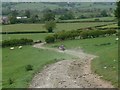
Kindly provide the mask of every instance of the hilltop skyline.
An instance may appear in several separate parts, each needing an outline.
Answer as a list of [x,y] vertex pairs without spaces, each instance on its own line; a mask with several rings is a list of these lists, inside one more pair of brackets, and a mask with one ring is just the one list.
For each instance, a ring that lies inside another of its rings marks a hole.
[[96,0],[0,0],[3,2],[115,2],[119,0],[100,0],[102,1]]

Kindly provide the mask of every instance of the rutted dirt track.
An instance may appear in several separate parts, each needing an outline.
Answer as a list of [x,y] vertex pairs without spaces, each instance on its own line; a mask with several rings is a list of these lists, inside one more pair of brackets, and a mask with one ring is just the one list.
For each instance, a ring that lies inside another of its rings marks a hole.
[[36,44],[32,47],[39,48],[52,50],[54,51],[63,53],[75,56],[79,58],[79,60],[66,60],[60,61],[54,64],[50,65],[49,66],[44,68],[40,73],[36,74],[31,83],[29,87],[32,88],[113,88],[113,87],[110,83],[105,81],[101,79],[100,80],[100,76],[96,75],[91,72],[91,60],[96,57],[96,56],[84,53],[82,50],[69,50],[61,51],[57,49],[49,48],[43,46],[43,43],[39,44]]

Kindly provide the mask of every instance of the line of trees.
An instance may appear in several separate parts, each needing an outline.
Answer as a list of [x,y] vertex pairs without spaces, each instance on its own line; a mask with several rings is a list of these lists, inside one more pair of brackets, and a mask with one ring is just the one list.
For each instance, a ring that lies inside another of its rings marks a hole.
[[[28,17],[26,18],[17,19],[17,16],[19,16],[19,14],[17,10],[13,10],[9,16],[10,24],[23,23],[36,23],[40,22],[39,16],[37,14],[33,15],[32,16],[30,10],[25,10],[24,12],[24,16]],[[22,17],[22,16],[21,15],[21,17]]]
[[120,1],[117,2],[117,7],[115,11],[115,16],[117,17],[118,21],[118,26],[120,26]]

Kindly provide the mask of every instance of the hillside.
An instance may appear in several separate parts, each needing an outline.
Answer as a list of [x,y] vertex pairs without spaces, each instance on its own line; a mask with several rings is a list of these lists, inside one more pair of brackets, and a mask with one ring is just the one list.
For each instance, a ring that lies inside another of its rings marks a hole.
[[20,2],[14,3],[16,2],[12,3],[14,2],[7,2],[6,4],[4,1],[2,6],[3,12],[2,10],[3,15],[8,15],[10,14],[10,10],[17,10],[22,12],[24,10],[31,10],[31,14],[32,13],[36,14],[35,13],[39,14],[40,17],[43,10],[44,11],[46,9],[50,9],[54,11],[55,12],[68,10],[72,11],[75,15],[77,18],[77,16],[80,17],[78,16],[83,15],[88,16],[86,15],[92,16],[96,16],[96,12],[97,14],[104,10],[106,10],[106,12],[113,16],[114,11],[115,7],[115,3],[109,2],[103,2],[99,3],[91,2],[73,2],[75,3],[71,2],[72,3],[62,2],[57,3],[53,2],[55,3],[45,2],[38,2],[40,3],[36,2]]

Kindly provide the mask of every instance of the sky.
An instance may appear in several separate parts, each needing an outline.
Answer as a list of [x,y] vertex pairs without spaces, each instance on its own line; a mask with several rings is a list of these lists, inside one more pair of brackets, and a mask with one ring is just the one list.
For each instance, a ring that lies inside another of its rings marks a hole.
[[116,2],[118,0],[0,0],[0,1],[5,2]]

